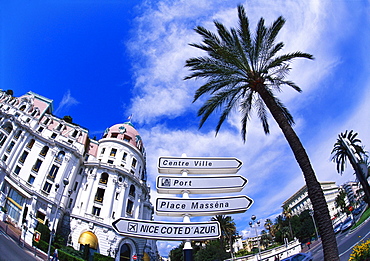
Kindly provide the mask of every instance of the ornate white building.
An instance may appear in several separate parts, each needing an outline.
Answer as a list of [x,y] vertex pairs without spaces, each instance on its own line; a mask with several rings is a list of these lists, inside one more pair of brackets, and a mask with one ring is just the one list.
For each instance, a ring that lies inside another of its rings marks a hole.
[[146,164],[145,151],[141,137],[130,122],[115,125],[107,129],[102,139],[96,141],[89,138],[87,129],[53,116],[53,104],[51,100],[31,92],[17,98],[0,91],[0,205],[7,210],[9,220],[19,227],[27,227],[25,234],[26,240],[30,245],[37,222],[48,223],[51,229],[62,228],[68,240],[68,244],[78,250],[88,243],[91,250],[114,257],[118,260],[131,260],[135,254],[139,260],[157,260],[158,253],[155,240],[151,240],[126,237],[115,232],[110,224],[119,217],[152,220],[153,208],[150,202],[149,188],[146,182]]
[[[308,196],[307,186],[305,185],[295,193],[288,199],[284,201],[282,207],[285,208],[290,208],[292,212],[292,215],[298,215],[305,210],[309,209],[313,209],[312,204]],[[335,205],[335,199],[339,193],[339,188],[335,182],[320,182],[320,185],[323,191],[328,208],[331,219],[332,218],[333,220],[338,213],[338,211]]]

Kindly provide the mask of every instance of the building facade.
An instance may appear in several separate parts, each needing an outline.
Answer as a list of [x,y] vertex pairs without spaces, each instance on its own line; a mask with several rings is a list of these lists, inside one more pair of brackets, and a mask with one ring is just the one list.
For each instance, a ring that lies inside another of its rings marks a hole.
[[[305,185],[295,193],[288,199],[283,203],[282,208],[290,208],[292,215],[298,215],[305,210],[312,210],[312,204],[308,196],[307,186]],[[335,182],[320,182],[329,211],[330,216],[333,220],[338,213],[338,210],[335,205],[335,199],[339,193],[339,188]]]
[[8,220],[16,226],[24,228],[24,235],[27,243],[31,243],[36,225],[40,222],[48,225],[51,230],[57,230],[65,235],[68,244],[79,250],[88,244],[91,251],[114,257],[118,260],[131,260],[135,254],[139,260],[158,260],[156,241],[125,237],[114,231],[111,225],[118,217],[151,220],[154,210],[150,202],[149,187],[146,182],[146,155],[141,136],[130,122],[114,125],[108,128],[100,140],[91,140],[88,135],[88,130],[73,123],[66,118],[62,119],[52,116],[53,104],[51,100],[31,92],[19,97],[12,97],[1,90],[0,98],[0,205],[7,210]]

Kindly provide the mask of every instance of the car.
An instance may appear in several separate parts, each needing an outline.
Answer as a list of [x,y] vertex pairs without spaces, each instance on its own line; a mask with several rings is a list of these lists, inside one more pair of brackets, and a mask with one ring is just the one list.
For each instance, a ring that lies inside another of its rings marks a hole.
[[349,216],[343,223],[341,229],[341,231],[344,231],[350,228],[354,224],[354,220],[353,220],[352,216]]
[[306,253],[299,253],[286,258],[280,261],[311,261],[313,260],[312,256],[310,252]]
[[339,223],[334,226],[334,232],[337,233],[341,231],[342,227],[342,222]]

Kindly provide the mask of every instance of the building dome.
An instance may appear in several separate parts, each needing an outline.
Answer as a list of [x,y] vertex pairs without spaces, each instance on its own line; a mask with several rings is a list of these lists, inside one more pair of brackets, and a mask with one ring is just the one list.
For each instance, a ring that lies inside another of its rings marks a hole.
[[136,130],[131,122],[126,122],[124,123],[116,124],[106,129],[105,134],[104,132],[103,138],[110,138],[117,139],[125,141],[129,143],[140,150],[141,151],[143,151],[143,143],[140,135],[138,131]]

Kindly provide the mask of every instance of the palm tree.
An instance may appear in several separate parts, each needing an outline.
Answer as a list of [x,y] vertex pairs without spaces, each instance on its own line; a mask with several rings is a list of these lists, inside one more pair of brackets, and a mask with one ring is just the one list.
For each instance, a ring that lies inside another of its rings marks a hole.
[[347,194],[342,188],[339,193],[335,199],[335,204],[337,208],[339,208],[341,213],[346,213],[348,215],[349,210],[347,209],[347,205],[345,199],[347,196]]
[[275,235],[274,231],[275,233],[273,222],[272,223],[271,219],[266,219],[265,222],[264,227],[268,230],[270,235],[273,237],[275,236]]
[[290,231],[290,235],[293,240],[293,234],[290,220],[292,216],[292,212],[290,208],[286,206],[283,209],[283,216],[288,220]]
[[218,221],[220,225],[221,235],[220,239],[222,247],[223,247],[226,252],[226,242],[229,244],[230,250],[232,254],[233,248],[232,248],[234,237],[235,239],[236,231],[236,227],[232,217],[230,216],[221,215],[217,215],[210,220],[214,221]]
[[247,131],[247,123],[251,115],[251,110],[255,108],[260,119],[265,133],[269,134],[269,127],[267,116],[268,110],[281,129],[303,173],[308,190],[308,194],[312,203],[321,233],[325,260],[339,260],[335,236],[323,192],[312,167],[308,156],[301,142],[292,127],[294,123],[293,117],[279,99],[275,96],[275,92],[279,92],[282,86],[287,85],[300,92],[300,88],[294,82],[284,79],[290,69],[289,63],[296,58],[314,59],[312,55],[298,51],[277,56],[278,52],[284,47],[283,43],[275,43],[277,35],[285,23],[285,19],[281,16],[269,27],[265,26],[263,17],[259,21],[255,35],[251,35],[248,18],[242,5],[238,5],[239,27],[228,30],[224,25],[217,21],[214,22],[218,35],[200,26],[196,27],[195,31],[202,36],[203,40],[201,44],[189,44],[192,46],[207,52],[208,56],[191,58],[186,61],[186,66],[193,72],[184,80],[196,78],[208,79],[195,93],[194,102],[207,93],[211,96],[198,111],[198,116],[201,116],[200,127],[204,124],[211,114],[219,109],[223,109],[216,128],[216,136],[223,123],[233,109],[238,108],[241,113],[241,135],[245,143]]
[[368,173],[363,173],[363,171],[360,164],[364,164],[367,172],[367,166],[366,161],[367,157],[366,153],[361,145],[361,140],[357,138],[358,133],[354,133],[352,129],[351,131],[346,130],[345,132],[338,135],[338,138],[331,153],[332,157],[332,161],[337,164],[337,172],[342,174],[345,169],[346,164],[348,159],[355,172],[357,178],[362,186],[363,190],[365,194],[365,201],[370,204],[370,187],[367,181],[367,175]]

